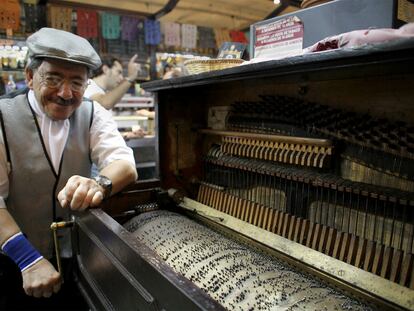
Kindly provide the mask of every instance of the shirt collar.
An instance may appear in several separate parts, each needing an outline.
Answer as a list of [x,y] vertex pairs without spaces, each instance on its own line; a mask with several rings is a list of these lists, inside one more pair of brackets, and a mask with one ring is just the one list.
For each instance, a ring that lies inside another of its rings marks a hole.
[[36,98],[33,90],[31,88],[28,93],[28,100],[31,107],[36,114],[37,116],[44,117],[45,115],[44,111],[43,110],[40,106]]

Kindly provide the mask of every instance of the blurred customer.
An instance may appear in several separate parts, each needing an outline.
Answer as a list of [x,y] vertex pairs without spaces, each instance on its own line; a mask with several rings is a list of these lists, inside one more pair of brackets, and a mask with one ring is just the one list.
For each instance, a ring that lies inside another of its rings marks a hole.
[[102,66],[94,72],[93,77],[89,82],[89,84],[83,96],[96,101],[104,107],[109,110],[113,108],[115,104],[119,102],[123,96],[127,93],[131,86],[134,85],[138,75],[139,68],[139,64],[135,62],[137,58],[136,54],[129,60],[127,68],[128,74],[126,78],[123,77],[123,69],[122,62],[115,57],[109,56],[102,58]]

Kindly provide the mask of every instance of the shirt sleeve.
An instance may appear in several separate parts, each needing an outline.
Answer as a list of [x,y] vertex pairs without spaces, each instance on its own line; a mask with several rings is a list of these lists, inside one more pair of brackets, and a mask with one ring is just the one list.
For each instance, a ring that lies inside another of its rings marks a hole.
[[88,82],[88,86],[85,91],[83,97],[88,98],[89,98],[93,95],[98,94],[105,94],[105,91],[98,86],[91,78]]
[[91,128],[90,138],[91,146],[91,158],[93,163],[97,165],[98,169],[101,170],[115,160],[124,160],[128,161],[135,166],[135,161],[132,149],[126,145],[125,141],[119,132],[116,124],[110,112],[103,107],[98,103],[94,101],[94,111],[93,122]]

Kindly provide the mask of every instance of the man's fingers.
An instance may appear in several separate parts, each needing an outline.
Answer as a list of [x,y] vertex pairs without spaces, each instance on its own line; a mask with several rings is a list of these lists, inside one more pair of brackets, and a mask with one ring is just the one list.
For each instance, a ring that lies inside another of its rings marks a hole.
[[80,207],[80,210],[84,210],[90,206],[94,195],[96,191],[94,188],[90,188],[87,193],[86,197],[84,198],[83,203]]
[[134,63],[138,56],[136,53],[130,60],[129,62],[132,63]]
[[58,194],[57,198],[60,204],[64,208],[69,207],[73,210],[83,210],[91,206],[98,206],[102,202],[103,198],[103,193],[99,190],[101,189],[93,179],[77,176],[76,179],[71,177],[65,187]]
[[37,289],[33,290],[32,296],[36,298],[40,298],[43,297],[43,293],[40,289]]
[[102,192],[101,191],[97,191],[94,195],[91,202],[91,206],[97,206],[102,202],[104,197]]
[[60,202],[61,206],[65,208],[70,203],[68,202],[72,202],[73,198],[74,195],[80,183],[79,181],[74,181],[76,182],[71,181],[73,182],[68,182],[64,188],[59,192],[58,197],[58,201]]
[[59,201],[61,205],[62,208],[67,208],[68,206],[68,201],[65,199]]
[[56,293],[60,290],[61,286],[61,281],[58,282],[58,283],[53,286],[53,292]]
[[81,184],[79,184],[75,192],[70,203],[71,210],[72,209],[77,209],[81,208],[88,193],[89,188],[87,185]]
[[31,296],[33,296],[33,289],[31,288],[24,288],[24,292],[25,290],[26,295]]

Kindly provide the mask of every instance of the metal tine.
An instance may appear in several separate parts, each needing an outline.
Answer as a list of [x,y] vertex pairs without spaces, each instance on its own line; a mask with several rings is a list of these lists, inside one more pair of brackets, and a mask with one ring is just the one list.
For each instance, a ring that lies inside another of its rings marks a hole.
[[368,193],[366,193],[365,198],[365,215],[364,222],[362,230],[362,236],[364,239],[368,239],[367,232],[367,226],[368,216],[369,198]]
[[311,176],[308,177],[307,186],[306,204],[306,206],[305,211],[301,211],[301,213],[306,212],[303,215],[303,216],[305,219],[309,219],[309,215],[308,212],[310,207],[311,189]]
[[372,234],[372,241],[377,241],[376,237],[377,231],[378,213],[379,213],[378,208],[379,200],[378,195],[375,199],[374,197],[374,218]]
[[277,180],[276,173],[275,169],[273,167],[272,172],[271,181],[272,185],[271,187],[273,195],[273,197],[269,197],[269,207],[273,209],[274,208],[276,208],[276,200],[277,188],[276,184]]
[[327,224],[333,228],[335,228],[335,220],[337,208],[337,206],[338,192],[336,183],[332,183],[330,186],[330,191],[331,191],[333,195],[332,202],[333,207],[332,208],[331,217]]
[[256,162],[255,171],[255,193],[254,200],[252,200],[256,203],[259,203],[260,193],[260,180],[262,175],[260,171],[260,166],[259,168]]
[[319,212],[320,213],[319,224],[322,224],[323,210],[324,197],[323,194],[323,179],[319,180],[318,181],[318,188],[320,188],[320,194],[319,203],[320,207]]
[[242,198],[243,194],[246,190],[246,185],[248,185],[247,180],[245,174],[245,168],[244,170],[242,159],[238,159],[236,158],[234,162],[234,166],[233,168],[235,172],[234,174],[234,178],[238,181],[238,188],[235,193],[236,197]]
[[324,224],[326,226],[328,226],[329,216],[329,215],[331,212],[331,192],[332,194],[331,187],[331,183],[332,183],[331,179],[327,181],[326,185],[327,191],[326,189],[327,195],[327,210],[325,219]]
[[243,180],[240,178],[238,178],[238,172],[242,171],[243,169],[243,159],[236,159],[234,163],[235,166],[234,171],[235,169],[234,178],[235,178],[234,180],[235,184],[239,183],[239,184],[238,188],[234,191],[234,194],[238,196],[236,197],[241,197],[241,193],[244,191],[244,187]]
[[268,198],[267,205],[269,209],[273,209],[274,208],[272,204],[274,201],[276,197],[275,180],[276,182],[275,173],[275,172],[272,166],[271,173],[269,176],[269,185],[270,193]]
[[344,226],[345,210],[345,187],[343,187],[342,196],[342,217],[341,222],[340,231],[344,231]]
[[[298,192],[299,182],[299,176],[298,179],[295,183],[295,194],[294,207],[294,211],[293,209],[292,214],[296,216],[298,215],[297,210],[298,209],[299,209],[301,205],[298,201],[298,196],[299,190]],[[303,194],[303,192],[301,196],[302,198]],[[302,177],[301,175],[300,177]]]
[[385,220],[387,217],[387,205],[385,200],[382,200],[383,204],[383,217],[382,224],[381,237],[381,241],[380,239],[381,244],[384,244],[385,242]]
[[264,167],[266,164],[265,162],[263,165],[259,167],[259,186],[257,189],[259,193],[258,198],[257,196],[256,202],[262,205],[264,205],[262,201],[266,194],[265,192],[264,181],[266,169],[265,171]]
[[360,198],[361,193],[360,189],[355,189],[357,195],[356,206],[356,215],[355,220],[354,231],[353,233],[358,236],[359,235],[358,233],[359,223],[358,225],[359,219],[360,209],[360,204],[361,196]]
[[248,176],[249,174],[247,170],[246,169],[242,169],[243,180],[247,181],[243,197],[246,200],[248,200],[248,189],[249,185],[250,185]]
[[354,189],[350,188],[349,195],[349,201],[348,214],[347,227],[347,231],[345,232],[351,233],[351,219],[352,221],[351,215],[354,207],[353,194],[353,190]]
[[275,180],[275,197],[274,208],[277,208],[275,209],[280,210],[281,203],[282,197],[282,190],[281,192],[282,183],[280,173],[280,167],[274,165],[273,172]]
[[[396,200],[395,201],[392,208],[392,219],[391,232],[389,242],[389,246],[392,247],[393,247],[394,237],[395,232],[395,228],[396,222],[395,224],[396,213],[398,201],[396,198],[392,198]],[[387,198],[390,200],[391,200],[391,198]]]
[[228,179],[229,180],[228,185],[227,192],[230,196],[232,194],[232,190],[234,185],[233,182],[233,171],[234,163],[236,160],[236,158],[232,157],[227,159],[226,160],[227,164],[231,167],[227,170],[229,170]]
[[400,234],[400,239],[398,245],[398,249],[403,250],[403,242],[405,234],[405,227],[408,220],[409,219],[407,213],[407,201],[405,201],[403,205],[402,213],[401,218],[402,224]]

